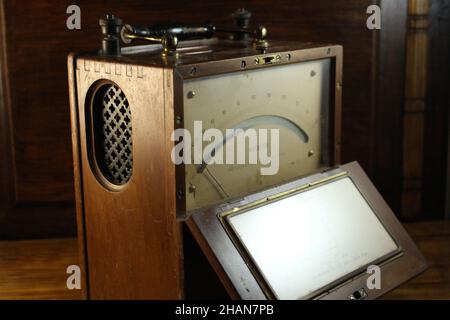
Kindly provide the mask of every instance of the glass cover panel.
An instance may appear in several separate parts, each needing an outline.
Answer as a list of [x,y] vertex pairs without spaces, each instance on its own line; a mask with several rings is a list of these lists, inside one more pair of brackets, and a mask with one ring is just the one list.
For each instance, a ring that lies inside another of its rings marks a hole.
[[[279,129],[279,160],[276,175],[261,175],[261,167],[275,169],[275,162],[261,164],[258,153],[262,150],[269,156],[272,149],[271,136],[263,144],[258,138],[258,147],[250,147],[247,139],[245,152],[246,164],[237,164],[237,141],[234,146],[234,164],[228,164],[226,147],[215,149],[216,155],[221,154],[225,164],[211,164],[201,167],[197,164],[186,165],[186,207],[188,211],[222,202],[227,199],[241,197],[274,185],[280,184],[311,173],[322,167],[330,166],[330,158],[328,140],[329,133],[330,73],[331,63],[330,59],[319,60],[281,66],[274,66],[261,69],[238,72],[184,81],[184,125],[194,137],[194,121],[202,121],[202,131],[213,128],[219,130],[226,137],[226,129],[268,129]],[[200,141],[202,150],[206,152],[211,145],[222,141]],[[193,164],[196,151],[192,137],[191,155]],[[258,163],[249,164],[250,155],[257,157]],[[229,144],[232,139],[225,139],[225,145]]]
[[351,273],[399,250],[397,246],[350,178],[346,177],[278,201],[240,213],[226,216],[227,221],[245,249],[268,286],[277,299],[296,299],[309,298],[313,294],[319,294],[320,290],[334,282],[342,280]]

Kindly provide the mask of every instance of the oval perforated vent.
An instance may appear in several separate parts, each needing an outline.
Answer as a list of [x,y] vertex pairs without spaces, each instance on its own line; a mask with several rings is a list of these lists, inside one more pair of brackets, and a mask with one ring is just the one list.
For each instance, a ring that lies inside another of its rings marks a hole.
[[93,111],[94,140],[97,165],[106,179],[116,185],[122,185],[128,182],[131,178],[133,165],[132,148],[132,132],[131,113],[129,103],[124,93],[118,86],[111,84],[105,84],[97,91],[93,100],[92,113]]

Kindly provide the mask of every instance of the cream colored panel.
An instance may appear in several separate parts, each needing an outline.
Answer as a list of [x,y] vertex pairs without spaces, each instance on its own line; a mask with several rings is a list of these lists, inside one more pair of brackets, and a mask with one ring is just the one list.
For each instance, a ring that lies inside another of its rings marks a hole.
[[[222,202],[226,199],[244,196],[271,186],[311,173],[324,165],[328,165],[328,154],[323,152],[327,149],[329,96],[330,66],[330,59],[281,66],[275,66],[258,70],[240,72],[185,81],[184,86],[184,126],[194,135],[194,121],[202,121],[203,129],[217,128],[225,134],[225,130],[234,128],[279,129],[280,140],[279,169],[277,175],[260,175],[260,164],[248,165],[228,165],[212,164],[200,169],[198,165],[186,165],[186,206],[188,211],[216,203]],[[247,160],[249,152],[257,152],[257,148],[249,151],[247,146]],[[203,148],[207,147],[210,142],[203,142]],[[269,142],[268,149],[272,147]],[[194,150],[192,145],[192,155]]]
[[345,178],[328,184],[246,212],[227,218],[233,229],[252,258],[260,272],[278,299],[301,299],[363,267],[379,259],[397,251],[398,247],[376,216],[350,178]]

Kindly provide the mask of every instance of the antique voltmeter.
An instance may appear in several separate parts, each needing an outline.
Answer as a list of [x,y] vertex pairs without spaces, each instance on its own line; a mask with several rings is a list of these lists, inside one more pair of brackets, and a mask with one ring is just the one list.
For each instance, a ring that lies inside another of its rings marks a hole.
[[[375,298],[425,269],[424,259],[357,163],[340,166],[340,140],[342,77],[342,46],[266,40],[267,31],[265,27],[250,28],[247,20],[250,13],[241,10],[236,13],[237,27],[165,25],[146,27],[132,26],[111,15],[100,20],[103,36],[102,48],[99,52],[71,54],[68,61],[77,208],[80,244],[86,281],[85,296],[92,299],[113,298],[183,298],[189,289],[184,286],[191,273],[202,273],[201,268],[187,271],[186,264],[197,265],[187,251],[189,234],[193,236],[230,296],[244,299]],[[238,162],[228,154],[239,152],[233,133],[243,134],[243,152],[248,159],[266,149],[270,161]],[[383,273],[381,289],[371,290],[365,283],[369,274],[365,270],[372,265],[378,266]],[[254,132],[276,132],[277,139],[256,139],[257,144],[246,143]],[[205,134],[212,128],[216,139],[198,139],[195,133]],[[127,46],[135,41],[149,41],[151,45]],[[207,161],[222,155],[224,161]],[[185,160],[178,163],[174,157],[178,155]],[[180,130],[193,136],[179,135]],[[220,35],[232,36],[223,40]]]

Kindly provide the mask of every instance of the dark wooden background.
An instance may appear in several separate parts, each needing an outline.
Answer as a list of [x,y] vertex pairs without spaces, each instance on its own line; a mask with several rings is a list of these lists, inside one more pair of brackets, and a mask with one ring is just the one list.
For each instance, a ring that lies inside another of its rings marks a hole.
[[[428,77],[427,106],[425,129],[424,170],[424,188],[427,192],[424,193],[424,216],[430,215],[435,218],[440,218],[442,210],[442,199],[446,197],[448,202],[447,219],[450,219],[450,153],[446,153],[447,148],[450,148],[450,130],[449,126],[450,116],[449,109],[450,111],[450,0],[432,0],[432,4],[430,10],[430,23],[428,33],[430,37],[428,67],[429,73]],[[445,187],[445,180],[446,174],[444,169],[448,163],[447,189]]]
[[[141,0],[115,1],[81,0],[75,1],[82,9],[82,30],[72,32],[66,28],[66,8],[75,2],[63,0],[1,0],[0,28],[1,54],[0,132],[0,239],[66,236],[75,234],[75,220],[73,195],[66,59],[68,52],[97,49],[100,45],[98,18],[109,12],[117,15],[130,22],[144,24],[170,20],[193,22],[213,21],[219,23],[231,22],[230,13],[242,6],[253,12],[253,22],[267,25],[271,38],[335,43],[344,45],[343,147],[343,161],[359,160],[388,202],[401,217],[403,142],[402,117],[405,92],[405,45],[407,13],[407,0],[369,0],[235,1],[155,1]],[[426,171],[433,183],[425,183],[422,191],[426,200],[414,219],[442,218],[444,213],[446,150],[443,146],[446,141],[448,98],[448,73],[431,74],[430,90],[433,108],[427,119],[426,150]],[[441,53],[449,49],[438,44],[445,25],[441,24],[432,30],[431,67],[436,72],[448,57]],[[366,8],[373,3],[382,4],[383,23],[381,31],[371,31],[366,28]],[[448,1],[432,0],[436,16],[436,9],[447,5]],[[447,79],[446,89],[443,83]]]

